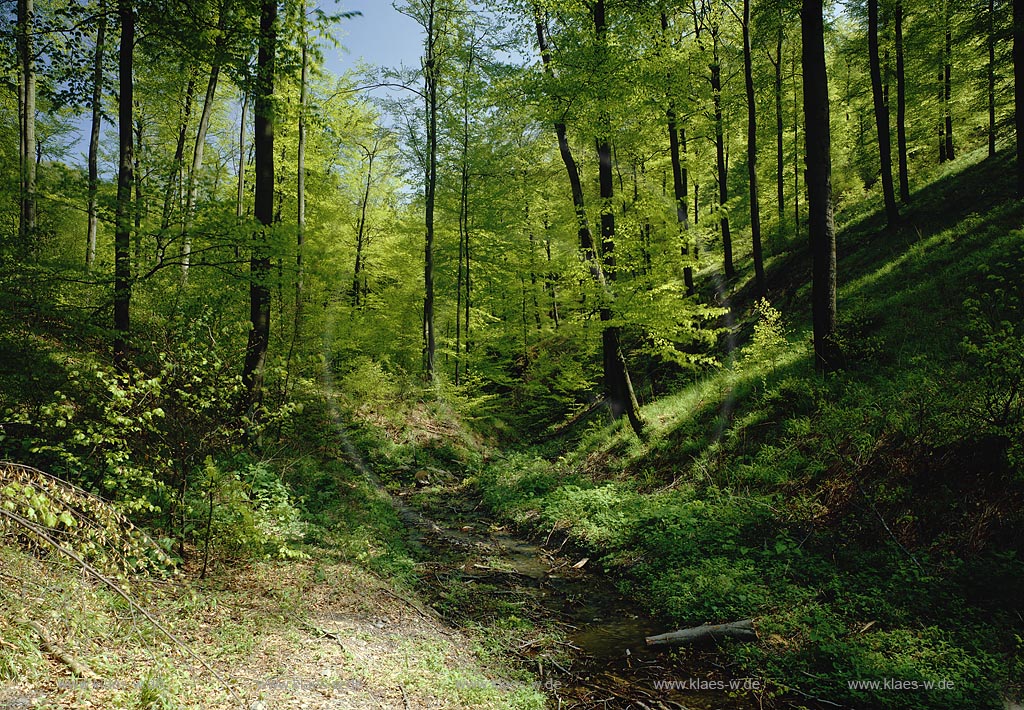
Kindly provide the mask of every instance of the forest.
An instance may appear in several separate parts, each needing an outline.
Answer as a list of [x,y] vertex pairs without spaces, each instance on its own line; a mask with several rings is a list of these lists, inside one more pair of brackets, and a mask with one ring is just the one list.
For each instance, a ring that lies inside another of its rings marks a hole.
[[[0,617],[0,708],[634,708],[643,710],[691,708],[1020,708],[1024,694],[1024,5],[1018,0],[382,0],[0,0]],[[400,27],[416,27],[416,62],[338,64],[359,33],[399,53]]]

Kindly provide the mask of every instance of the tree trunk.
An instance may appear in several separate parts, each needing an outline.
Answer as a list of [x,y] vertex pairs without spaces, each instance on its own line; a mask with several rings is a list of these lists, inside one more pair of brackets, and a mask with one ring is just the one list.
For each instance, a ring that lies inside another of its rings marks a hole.
[[[206,139],[213,108],[220,69],[219,59],[215,58],[211,69],[200,118],[193,154],[191,168],[189,172],[186,199],[183,232],[181,267],[183,280],[187,279],[190,264],[191,246],[191,231],[193,223],[198,191],[199,175],[203,161]],[[218,38],[216,51],[219,52],[221,40]]]
[[835,339],[836,319],[836,246],[832,199],[828,87],[824,45],[823,0],[803,0],[801,10],[803,86],[807,173],[806,181],[809,206],[809,233],[812,258],[812,311],[815,369],[826,373],[838,365]]
[[944,82],[942,65],[943,61],[941,58],[944,54],[944,52],[940,55],[940,66],[937,77],[938,85],[938,97],[939,113],[938,130],[939,152],[939,160],[940,164],[946,162],[947,158],[945,134],[945,114],[946,112],[944,94]]
[[721,67],[720,63],[718,31],[717,27],[712,30],[713,49],[712,62],[710,66],[710,81],[713,99],[718,188],[719,196],[720,222],[723,246],[723,258],[725,277],[731,279],[735,277],[730,229],[726,207],[728,200],[728,177],[725,156],[723,114],[721,100]]
[[946,150],[947,160],[955,159],[952,120],[951,93],[951,72],[952,56],[951,23],[949,4],[948,0],[944,3],[945,23],[944,72],[944,110]]
[[774,62],[775,76],[776,143],[776,175],[778,222],[777,235],[780,241],[784,233],[785,211],[785,192],[784,188],[785,178],[783,93],[783,74],[782,70],[783,54],[784,31],[781,14],[777,34],[776,58]]
[[797,70],[798,65],[796,51],[792,56],[792,76],[794,84],[793,115],[794,138],[793,149],[794,202],[794,235],[798,240],[800,236],[800,186],[799,115],[799,91],[796,85],[798,75]]
[[130,326],[131,272],[130,242],[132,229],[132,191],[134,182],[133,87],[133,58],[135,34],[134,9],[130,0],[118,0],[120,23],[118,118],[119,142],[119,161],[116,206],[114,247],[115,255],[114,308],[114,328],[117,333],[114,345],[114,361],[123,370],[127,365],[127,337]]
[[1019,197],[1024,197],[1024,4],[1024,0],[1012,0],[1013,18],[1013,60],[1015,115],[1015,129],[1018,182],[1017,193]]
[[[671,94],[671,77],[669,75],[667,105],[666,112],[673,180],[673,191],[676,208],[677,223],[681,240],[681,254],[685,262],[683,273],[687,295],[693,295],[695,291],[692,266],[690,260],[688,204],[686,168],[682,165],[681,148],[685,152],[685,129],[679,128],[675,102]],[[667,42],[668,18],[666,12],[661,12],[662,37]]]
[[21,247],[28,253],[34,250],[33,242],[36,225],[36,79],[34,38],[36,33],[33,0],[18,0],[17,6],[18,12],[17,35],[21,74],[20,79],[22,101],[21,130],[21,158],[20,213],[19,226]]
[[987,9],[988,15],[988,25],[987,44],[988,54],[987,77],[988,121],[988,157],[994,157],[996,150],[995,103],[995,0],[989,0]]
[[647,645],[676,645],[700,643],[706,641],[718,641],[725,638],[746,642],[752,642],[758,640],[751,619],[721,624],[704,624],[700,626],[648,637],[645,640]]
[[[599,317],[604,325],[602,334],[604,382],[612,416],[617,419],[625,414],[636,435],[643,436],[643,424],[639,416],[639,407],[621,348],[619,327],[608,325],[613,319],[613,294],[606,288]],[[616,265],[614,249],[615,237],[615,215],[610,206],[614,197],[612,154],[609,137],[610,125],[608,114],[604,113],[600,121],[601,134],[597,140],[597,151],[599,163],[599,187],[603,208],[601,212],[601,267],[608,283],[616,280]],[[593,7],[597,49],[606,61],[607,31],[604,0],[597,0]]]
[[434,260],[433,256],[435,199],[437,175],[437,113],[438,109],[437,88],[437,71],[435,15],[435,0],[428,0],[425,56],[423,64],[427,129],[426,149],[427,153],[427,167],[425,179],[424,305],[423,314],[424,354],[424,370],[427,381],[433,381],[435,374],[435,353],[436,343],[434,317]]
[[98,155],[102,116],[103,64],[106,24],[106,2],[100,2],[93,67],[93,81],[91,105],[91,117],[88,164],[87,240],[85,262],[86,268],[91,269],[96,259],[98,222],[97,208],[98,186]]
[[[461,375],[462,353],[461,353],[463,293],[463,269],[469,238],[469,202],[470,180],[469,152],[470,142],[470,119],[469,78],[473,68],[474,56],[474,49],[471,45],[463,78],[462,134],[461,139],[459,209],[458,227],[459,243],[459,257],[457,287],[455,356],[455,385],[461,384]],[[468,312],[465,320],[468,328]]]
[[259,46],[257,55],[254,140],[255,156],[255,190],[254,213],[262,228],[254,235],[250,266],[250,319],[251,323],[242,375],[244,392],[243,411],[248,412],[261,401],[263,386],[263,373],[270,336],[271,294],[268,282],[272,264],[268,252],[268,233],[273,221],[274,197],[274,76],[276,41],[277,0],[262,0],[261,5]]
[[[546,284],[551,301],[551,306],[550,315],[555,329],[559,329],[560,321],[558,306],[557,293],[555,283],[555,277],[552,268],[552,256],[550,239],[545,238],[544,242],[547,264]],[[550,228],[548,222],[545,218],[544,224],[545,232]]]
[[[567,136],[567,127],[564,121],[556,121],[554,125],[556,132],[560,154],[567,172],[576,219],[578,239],[592,276],[602,287],[604,284],[604,276],[597,259],[585,207],[584,195],[579,168],[572,153]],[[550,53],[546,40],[542,15],[540,9],[535,7],[536,23],[536,31],[543,64],[548,75],[553,78]]]
[[910,199],[908,172],[908,158],[906,124],[906,89],[903,38],[903,17],[904,13],[902,0],[896,0],[894,11],[896,76],[897,90],[897,142],[899,186],[901,200],[905,204],[909,203]]
[[[587,219],[580,173],[568,142],[566,124],[558,120],[555,124],[560,153],[569,179],[577,224],[580,246],[592,277],[600,289],[602,298],[601,319],[604,324],[613,318],[610,306],[611,295],[599,255],[595,247]],[[606,393],[612,402],[612,414],[616,415],[616,402],[621,403],[635,432],[641,436],[643,425],[619,343],[618,327],[605,327],[602,332],[603,367]],[[599,139],[598,148],[600,164],[599,179],[602,199],[610,202],[613,187],[610,144]],[[549,76],[554,77],[549,48],[546,41],[542,12],[538,6],[534,6],[536,32],[543,65]],[[594,18],[599,44],[603,42],[605,29],[603,0],[598,0],[594,7]],[[602,230],[610,229],[610,237],[614,237],[614,217],[609,210],[610,223],[602,216]],[[606,253],[614,261],[613,251],[609,249]],[[609,239],[609,247],[614,243]]]
[[301,334],[303,313],[304,263],[303,264],[306,223],[306,196],[305,192],[306,172],[305,157],[306,149],[309,70],[308,43],[306,24],[306,4],[304,0],[300,3],[301,21],[301,41],[300,100],[298,124],[297,167],[297,211],[295,299],[293,337],[289,358]]
[[890,126],[888,105],[884,99],[879,61],[878,24],[878,0],[868,0],[868,38],[870,71],[878,144],[880,157],[881,177],[886,215],[888,224],[893,227],[898,222],[899,214],[895,198],[892,176]]
[[133,233],[134,247],[134,258],[137,262],[141,256],[142,223],[146,210],[144,183],[144,174],[142,168],[142,159],[144,148],[144,136],[145,124],[141,107],[138,101],[135,101],[135,127],[134,176],[135,201],[133,210],[134,216],[134,229]]
[[373,149],[364,149],[368,160],[366,181],[361,201],[359,217],[357,221],[356,240],[356,250],[351,295],[352,305],[357,308],[361,305],[362,292],[360,283],[360,279],[363,267],[368,206],[371,192],[373,165],[376,155],[376,144]]
[[174,157],[168,176],[164,193],[164,203],[160,229],[166,231],[170,226],[173,198],[176,193],[175,186],[179,181],[184,154],[184,149],[188,132],[188,125],[190,120],[196,81],[196,72],[193,68],[189,74],[189,79],[185,90],[184,103],[182,110]]
[[245,178],[246,152],[246,125],[249,100],[249,92],[243,91],[242,96],[240,121],[239,125],[238,154],[237,190],[236,203],[236,216],[240,221],[244,214]]
[[744,52],[744,68],[748,114],[748,172],[751,231],[753,259],[755,271],[756,292],[760,294],[765,291],[765,277],[761,237],[757,168],[757,132],[755,94],[752,70],[752,61],[750,39],[750,0],[744,0],[742,27]]

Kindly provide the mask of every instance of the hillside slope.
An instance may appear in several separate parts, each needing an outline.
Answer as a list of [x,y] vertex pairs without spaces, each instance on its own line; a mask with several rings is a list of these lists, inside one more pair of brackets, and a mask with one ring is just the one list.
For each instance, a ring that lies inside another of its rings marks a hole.
[[[754,307],[746,287],[735,293],[732,311],[750,316],[736,330],[748,344],[691,386],[644,408],[650,436],[642,443],[623,427],[592,427],[567,439],[499,459],[481,471],[478,482],[489,504],[514,519],[542,530],[562,529],[621,577],[623,587],[667,621],[683,626],[755,617],[762,643],[729,648],[734,665],[767,680],[784,705],[920,708],[1001,707],[1005,696],[1019,696],[1024,667],[1024,619],[1019,591],[1024,580],[1020,546],[1024,532],[1024,319],[1024,204],[1012,198],[1011,158],[1005,151],[991,160],[969,155],[918,189],[899,229],[885,229],[882,216],[861,203],[839,214],[839,313],[845,368],[825,379],[815,374],[810,360],[808,254],[801,246],[770,261],[768,303]],[[914,692],[888,689],[885,680],[918,682]]]

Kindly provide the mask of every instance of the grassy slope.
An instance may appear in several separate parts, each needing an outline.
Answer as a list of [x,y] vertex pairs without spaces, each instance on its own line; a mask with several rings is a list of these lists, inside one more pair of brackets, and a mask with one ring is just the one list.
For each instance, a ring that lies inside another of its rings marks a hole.
[[[353,707],[540,708],[545,701],[528,674],[509,668],[506,657],[486,639],[450,628],[412,590],[414,562],[405,544],[406,528],[383,493],[343,463],[344,452],[337,442],[315,456],[304,450],[275,451],[274,470],[285,479],[293,496],[303,498],[306,559],[228,560],[215,551],[211,577],[198,581],[197,553],[185,575],[172,583],[133,579],[131,595],[232,683],[244,702],[232,698],[210,673],[172,644],[114,594],[44,548],[38,557],[23,551],[24,536],[0,520],[0,707],[206,708],[249,707]],[[38,274],[6,272],[0,286],[0,423],[0,455],[47,465],[19,442],[40,435],[33,425],[10,422],[19,411],[33,416],[69,386],[71,372],[85,363],[105,363],[103,331],[82,324],[82,312],[56,303],[88,301],[44,281],[33,290]],[[78,681],[42,645],[27,623],[37,622],[58,645],[97,674],[95,678]],[[333,433],[329,419],[295,424]],[[0,490],[9,483],[0,470]]]
[[[1024,561],[1019,557],[1024,481],[1008,429],[984,424],[975,410],[985,391],[1002,391],[1020,369],[992,381],[993,366],[965,357],[964,336],[979,334],[964,305],[969,296],[1018,292],[1024,257],[1024,204],[1011,198],[1012,159],[1004,153],[991,160],[969,155],[919,189],[901,230],[885,230],[880,215],[859,204],[839,215],[839,311],[847,369],[823,380],[811,370],[809,343],[809,262],[804,247],[772,259],[769,297],[787,321],[787,343],[778,347],[748,347],[719,372],[644,409],[651,436],[641,443],[624,427],[591,429],[555,460],[555,448],[508,457],[481,472],[480,483],[493,507],[521,520],[566,529],[620,575],[624,586],[669,622],[682,626],[756,616],[763,644],[731,649],[735,662],[772,680],[791,702],[812,696],[860,707],[996,707],[1024,674],[1024,627],[1018,594],[1024,579]],[[886,678],[952,682],[952,689],[917,692],[850,690],[847,681]],[[981,299],[1004,304],[993,320],[1021,314],[1013,298]],[[743,288],[735,295],[734,312],[751,312]],[[1022,356],[1019,347],[1009,347],[1000,362]]]

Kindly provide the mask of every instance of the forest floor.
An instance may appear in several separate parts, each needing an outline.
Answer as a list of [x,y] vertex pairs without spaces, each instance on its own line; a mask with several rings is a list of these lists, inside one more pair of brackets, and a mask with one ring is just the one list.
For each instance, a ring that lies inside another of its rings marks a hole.
[[[362,567],[332,558],[322,549],[313,560],[264,562],[222,569],[203,582],[139,583],[132,593],[233,687],[231,694],[211,673],[118,599],[72,569],[55,569],[54,564],[0,545],[0,670],[18,680],[0,683],[0,709],[47,708],[241,708],[534,708],[543,706],[543,696],[522,680],[508,677],[498,660],[483,656],[474,638],[443,622],[434,611]],[[25,622],[36,622],[61,651],[89,668],[88,677],[74,677],[67,666],[40,648],[43,644]]]
[[[197,580],[199,568],[187,565],[181,580],[135,582],[129,591],[184,643],[173,643],[114,594],[74,568],[0,545],[0,667],[19,678],[0,685],[0,710],[31,708],[503,708],[759,708],[756,693],[729,692],[729,682],[738,682],[707,648],[668,661],[664,652],[648,652],[643,637],[662,630],[617,591],[611,580],[591,570],[564,533],[555,530],[536,544],[493,522],[466,484],[442,484],[422,489],[394,489],[395,512],[406,523],[417,582],[413,591],[323,548],[306,548],[309,558],[217,566],[206,580]],[[720,689],[662,690],[661,681],[677,682],[682,674]],[[72,674],[67,658],[85,667],[85,674]],[[44,642],[29,624],[37,624],[49,637]]]

